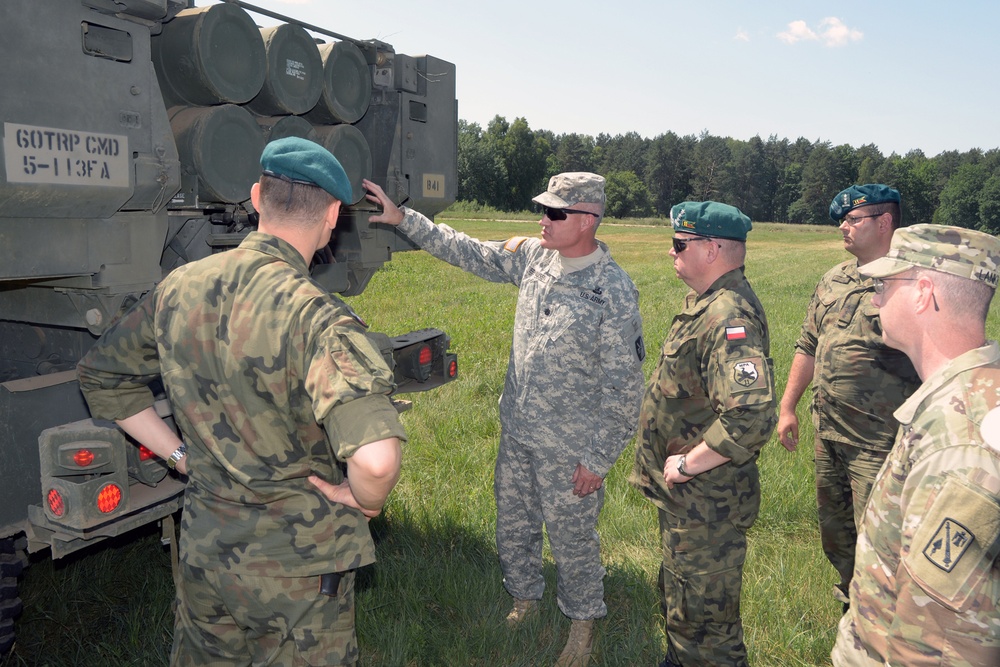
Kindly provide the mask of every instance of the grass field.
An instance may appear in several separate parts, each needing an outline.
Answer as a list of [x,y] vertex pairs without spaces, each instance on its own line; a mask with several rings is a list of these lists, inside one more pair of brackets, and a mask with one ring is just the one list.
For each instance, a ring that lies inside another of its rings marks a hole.
[[[497,407],[508,356],[516,293],[514,286],[486,283],[419,252],[400,254],[373,278],[365,293],[349,301],[373,328],[393,334],[434,325],[448,331],[460,360],[460,379],[438,390],[413,396],[414,408],[403,416],[410,436],[404,455],[404,473],[382,516],[371,522],[378,541],[379,563],[359,576],[357,624],[363,665],[550,665],[562,647],[569,624],[554,604],[555,567],[546,553],[547,590],[540,617],[513,633],[502,624],[511,601],[502,587],[494,542],[493,464],[499,433]],[[166,665],[170,645],[172,588],[168,555],[154,532],[115,548],[105,548],[58,562],[38,557],[22,579],[23,613],[18,623],[18,644],[2,665]],[[763,500],[760,516],[750,535],[743,590],[743,616],[751,662],[757,666],[826,665],[841,606],[829,594],[836,576],[822,555],[816,526],[811,446],[789,455],[772,437],[760,458]],[[635,453],[631,444],[609,475],[600,527],[609,614],[598,626],[594,665],[655,665],[662,658],[664,642],[655,582],[660,558],[655,509],[625,482]],[[747,273],[768,313],[780,397],[807,301],[821,273],[846,257],[835,228],[758,224],[750,235]],[[638,285],[648,353],[644,369],[648,377],[657,361],[659,348],[687,289],[675,276],[668,253],[671,233],[664,227],[603,225],[600,232],[618,262]],[[537,225],[520,222],[448,221],[453,226],[483,240],[537,234]],[[806,398],[799,405],[803,444],[813,440]],[[993,339],[1000,329],[995,305],[988,330]]]

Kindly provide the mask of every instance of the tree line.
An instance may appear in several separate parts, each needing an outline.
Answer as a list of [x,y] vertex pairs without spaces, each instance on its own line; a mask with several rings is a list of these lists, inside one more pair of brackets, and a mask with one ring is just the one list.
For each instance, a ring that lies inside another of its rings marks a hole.
[[606,176],[607,216],[615,217],[669,216],[670,206],[684,200],[715,200],[735,205],[754,220],[803,224],[831,224],[827,209],[834,195],[851,184],[883,183],[900,191],[904,225],[923,223],[950,224],[1000,234],[1000,149],[944,152],[930,159],[920,150],[886,156],[873,144],[833,146],[829,141],[756,136],[746,141],[708,134],[679,136],[671,131],[649,140],[632,131],[623,135],[556,134],[546,130],[533,131],[523,117],[510,122],[498,114],[484,130],[479,124],[459,120],[458,153],[459,200],[506,211],[529,210],[532,197],[546,188],[548,176],[565,171],[592,171]]

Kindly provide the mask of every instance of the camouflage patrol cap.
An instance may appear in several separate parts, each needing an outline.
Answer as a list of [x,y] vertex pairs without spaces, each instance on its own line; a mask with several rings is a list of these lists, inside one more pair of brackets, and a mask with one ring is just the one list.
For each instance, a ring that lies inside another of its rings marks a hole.
[[678,231],[705,236],[745,241],[747,234],[752,228],[751,220],[737,208],[720,202],[708,201],[704,202],[682,202],[671,207],[670,215],[674,232]]
[[265,146],[260,159],[262,170],[266,175],[301,183],[318,186],[342,202],[349,203],[354,200],[351,183],[345,171],[335,156],[325,148],[314,142],[298,137],[286,137],[269,143]]
[[579,203],[590,203],[605,204],[605,195],[604,190],[605,178],[597,174],[586,172],[568,172],[555,175],[550,178],[546,192],[540,194],[531,200],[536,203],[553,208],[567,208]]
[[830,218],[837,222],[841,221],[848,212],[859,207],[885,203],[900,203],[900,195],[898,191],[885,185],[877,184],[867,184],[863,185],[853,185],[839,193],[830,204],[829,212]]
[[859,267],[859,272],[864,275],[880,278],[894,275],[912,268],[926,268],[982,282],[996,289],[1000,270],[1000,239],[987,233],[958,227],[927,224],[921,224],[897,229],[893,235],[889,252],[886,256]]

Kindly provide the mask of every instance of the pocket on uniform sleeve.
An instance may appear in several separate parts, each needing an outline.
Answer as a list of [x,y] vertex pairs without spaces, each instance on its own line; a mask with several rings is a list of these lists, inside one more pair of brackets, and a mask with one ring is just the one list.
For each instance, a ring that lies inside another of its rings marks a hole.
[[955,612],[964,611],[975,598],[982,594],[985,580],[990,576],[1000,549],[1000,505],[995,498],[957,478],[949,477],[924,514],[903,563],[912,578],[928,595]]

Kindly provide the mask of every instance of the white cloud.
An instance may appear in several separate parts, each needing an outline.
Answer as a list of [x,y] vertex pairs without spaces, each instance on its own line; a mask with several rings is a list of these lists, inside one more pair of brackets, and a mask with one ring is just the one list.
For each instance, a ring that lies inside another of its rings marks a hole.
[[777,35],[780,40],[788,44],[793,44],[799,41],[811,41],[819,38],[807,25],[805,21],[797,20],[788,24],[788,30]]
[[858,41],[863,38],[863,32],[854,28],[850,28],[837,17],[826,17],[820,23],[818,32],[809,27],[805,21],[797,20],[789,23],[786,31],[777,34],[778,39],[790,45],[802,41],[822,41],[824,45],[831,47],[844,46],[849,42]]
[[863,33],[857,29],[849,28],[839,19],[834,17],[826,17],[821,23],[821,33],[824,43],[828,46],[842,46],[846,44],[850,41],[858,41],[863,38]]
[[734,37],[735,40],[745,42],[749,42],[750,40],[749,34],[741,28],[739,28],[736,33]]

